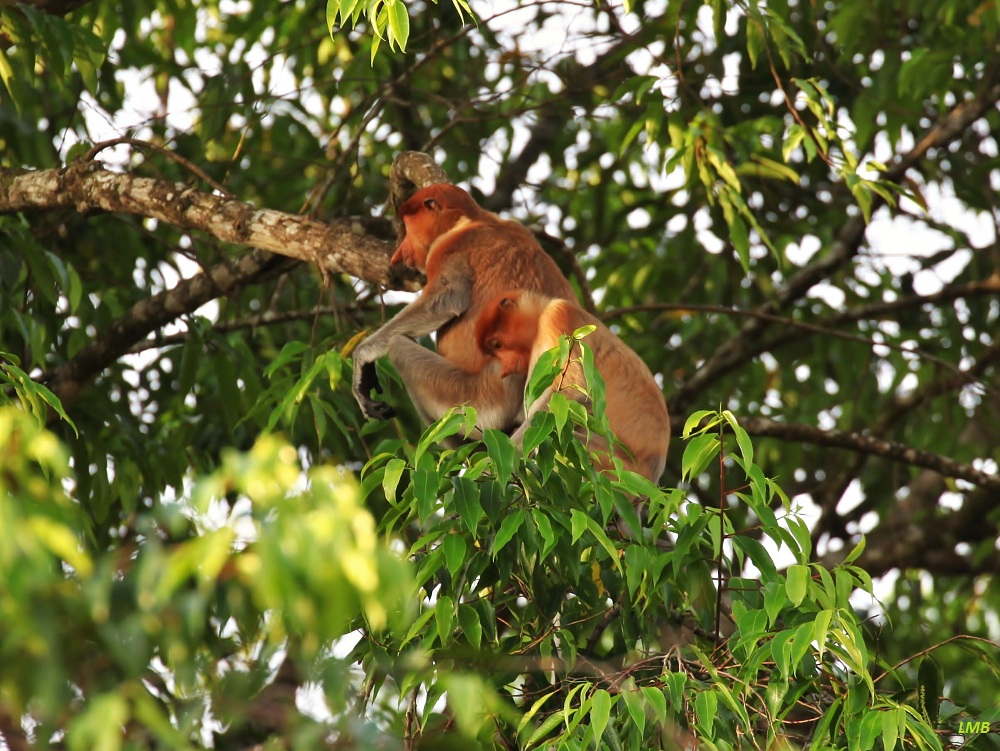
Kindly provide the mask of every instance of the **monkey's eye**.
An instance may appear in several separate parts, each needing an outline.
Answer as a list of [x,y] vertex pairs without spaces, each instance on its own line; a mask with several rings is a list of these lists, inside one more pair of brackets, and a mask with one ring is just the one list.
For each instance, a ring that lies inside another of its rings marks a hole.
[[424,199],[423,206],[429,210],[437,210],[438,206],[437,202],[433,198]]
[[488,347],[493,350],[502,350],[502,345],[499,339],[492,339],[487,342]]

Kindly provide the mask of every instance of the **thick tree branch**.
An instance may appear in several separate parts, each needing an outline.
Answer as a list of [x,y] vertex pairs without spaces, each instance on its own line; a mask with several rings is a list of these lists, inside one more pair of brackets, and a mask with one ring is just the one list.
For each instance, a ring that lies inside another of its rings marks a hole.
[[419,289],[415,282],[404,282],[402,275],[390,271],[391,244],[366,234],[362,225],[345,219],[326,223],[270,209],[261,209],[240,201],[216,196],[183,184],[113,172],[91,165],[58,170],[26,172],[0,168],[0,213],[74,208],[81,213],[100,211],[119,212],[157,219],[180,228],[203,232],[225,242],[249,246],[315,264],[325,274],[343,273],[394,289]]
[[[231,295],[246,286],[289,267],[292,259],[314,262],[324,273],[345,273],[399,289],[417,289],[415,281],[400,282],[401,274],[390,271],[388,260],[391,244],[364,233],[365,223],[340,220],[327,224],[277,211],[260,209],[238,201],[202,192],[182,184],[110,172],[92,165],[86,168],[32,172],[0,169],[0,212],[74,208],[82,213],[98,210],[128,213],[159,219],[181,228],[202,231],[223,241],[258,246],[236,259],[223,262],[190,279],[134,305],[70,360],[41,378],[68,408],[91,380],[150,333],[220,296]],[[414,186],[441,181],[445,174],[424,154],[403,154],[393,169],[393,185],[400,185],[407,181]]]

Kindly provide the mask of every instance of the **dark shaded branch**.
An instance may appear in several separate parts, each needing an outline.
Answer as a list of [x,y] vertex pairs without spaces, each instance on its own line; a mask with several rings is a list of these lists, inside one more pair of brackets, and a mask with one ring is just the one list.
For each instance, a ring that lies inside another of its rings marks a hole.
[[[952,363],[915,347],[905,346],[889,341],[879,341],[870,337],[839,331],[822,325],[800,321],[755,310],[744,310],[713,305],[672,303],[652,303],[621,307],[601,317],[606,321],[612,318],[639,312],[658,311],[658,310],[697,311],[752,318],[764,322],[781,324],[798,330],[860,343],[870,347],[880,346],[910,354],[935,364],[952,372],[964,382],[974,382],[975,378]],[[771,345],[777,341],[779,345],[800,337],[785,336],[779,340],[773,339],[767,343]],[[775,348],[772,346],[761,346],[755,356]]]
[[554,104],[539,111],[536,122],[530,127],[528,140],[516,158],[506,162],[498,175],[493,193],[483,200],[484,207],[491,211],[499,211],[510,206],[513,202],[513,196],[516,190],[526,182],[528,172],[542,154],[548,153],[551,146],[563,131],[566,115],[564,109]]
[[984,488],[1000,491],[1000,475],[989,473],[952,459],[897,443],[855,432],[836,430],[824,430],[812,426],[776,422],[766,418],[751,416],[741,416],[740,424],[750,435],[772,437],[784,440],[843,449],[878,456],[904,464],[933,470],[944,476],[960,479]]
[[235,722],[217,737],[215,747],[221,751],[232,751],[263,748],[265,743],[276,738],[287,738],[299,714],[296,705],[296,693],[302,682],[299,671],[291,659],[286,657],[271,683],[264,687],[247,705],[240,721]]
[[103,370],[120,357],[128,353],[132,346],[155,330],[223,295],[230,295],[250,284],[255,283],[269,275],[287,269],[292,262],[285,258],[259,250],[252,250],[239,258],[221,263],[192,278],[181,282],[173,288],[136,303],[112,323],[110,328],[78,352],[72,359],[41,378],[63,403],[68,408],[86,385]]
[[[954,510],[941,510],[936,506],[930,514],[908,504],[906,499],[899,503],[893,513],[868,535],[866,549],[855,563],[875,578],[893,569],[924,569],[935,575],[964,576],[1000,573],[1000,556],[977,557],[975,544],[997,539],[1000,529],[995,521],[990,521],[991,512],[996,508],[996,490],[989,488],[981,488],[965,494],[961,508]],[[827,556],[829,564],[838,562],[849,548]],[[959,543],[967,543],[971,549],[966,553],[959,552]]]

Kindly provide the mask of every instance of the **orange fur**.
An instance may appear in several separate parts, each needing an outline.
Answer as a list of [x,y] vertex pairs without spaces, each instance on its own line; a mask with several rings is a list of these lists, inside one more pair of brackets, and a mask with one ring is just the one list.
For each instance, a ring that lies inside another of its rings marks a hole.
[[[355,349],[355,395],[368,417],[391,417],[391,408],[368,397],[368,391],[377,384],[373,368],[374,360],[388,352],[420,414],[427,422],[437,419],[452,407],[468,403],[477,409],[480,427],[511,430],[522,420],[524,375],[503,379],[494,360],[484,355],[474,340],[474,324],[487,301],[505,289],[535,290],[553,298],[572,298],[574,292],[553,261],[545,254],[528,228],[481,209],[467,192],[455,186],[440,184],[421,189],[399,208],[407,233],[391,259],[419,268],[428,278],[421,296]],[[437,352],[418,345],[413,339],[437,330]]]
[[[583,344],[592,350],[596,367],[606,382],[606,414],[612,431],[631,456],[619,453],[623,467],[637,472],[656,483],[663,471],[670,438],[669,420],[664,396],[648,368],[638,355],[596,318],[572,301],[552,298],[535,292],[510,290],[491,300],[476,323],[475,340],[483,354],[500,360],[502,373],[527,376],[544,352],[556,346],[561,335],[570,335],[581,326],[594,325],[597,329],[583,339]],[[534,412],[545,408],[557,383],[568,398],[582,399],[587,386],[582,367],[572,356],[567,370],[532,407],[523,425],[527,427]],[[591,439],[590,450],[607,452],[607,447]],[[601,462],[602,468],[610,468],[611,462],[606,459]],[[523,433],[523,427],[515,436]]]

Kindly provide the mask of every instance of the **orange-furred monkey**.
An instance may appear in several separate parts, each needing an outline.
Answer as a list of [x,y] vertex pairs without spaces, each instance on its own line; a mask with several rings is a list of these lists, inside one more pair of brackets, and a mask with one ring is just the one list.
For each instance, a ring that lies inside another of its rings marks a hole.
[[[523,417],[523,393],[525,373],[503,380],[498,363],[480,350],[474,336],[474,324],[487,301],[506,289],[534,290],[553,298],[574,298],[573,290],[552,259],[541,249],[531,231],[516,222],[506,221],[480,207],[467,192],[453,185],[435,184],[418,191],[399,208],[407,232],[392,258],[425,272],[428,281],[419,297],[357,347],[354,353],[354,394],[366,417],[385,420],[396,414],[392,407],[369,397],[372,387],[380,391],[374,361],[388,352],[421,418],[430,423],[452,408],[467,403],[478,411],[478,427],[511,431]],[[427,349],[413,339],[437,330],[437,352]]]
[[[534,368],[541,354],[557,345],[560,337],[589,324],[597,329],[583,339],[583,344],[592,350],[595,364],[606,384],[606,414],[611,430],[631,455],[619,454],[623,467],[641,474],[656,484],[664,469],[670,434],[670,425],[664,396],[650,371],[641,358],[600,321],[570,300],[552,298],[535,292],[507,291],[486,305],[476,324],[476,340],[481,350],[500,362],[502,376],[517,374],[525,376]],[[534,413],[546,408],[553,392],[560,387],[566,397],[582,402],[587,385],[579,359],[571,354],[568,367],[530,408],[525,420],[512,437],[519,446]],[[604,441],[591,437],[590,450],[605,453],[601,468],[612,468]]]

